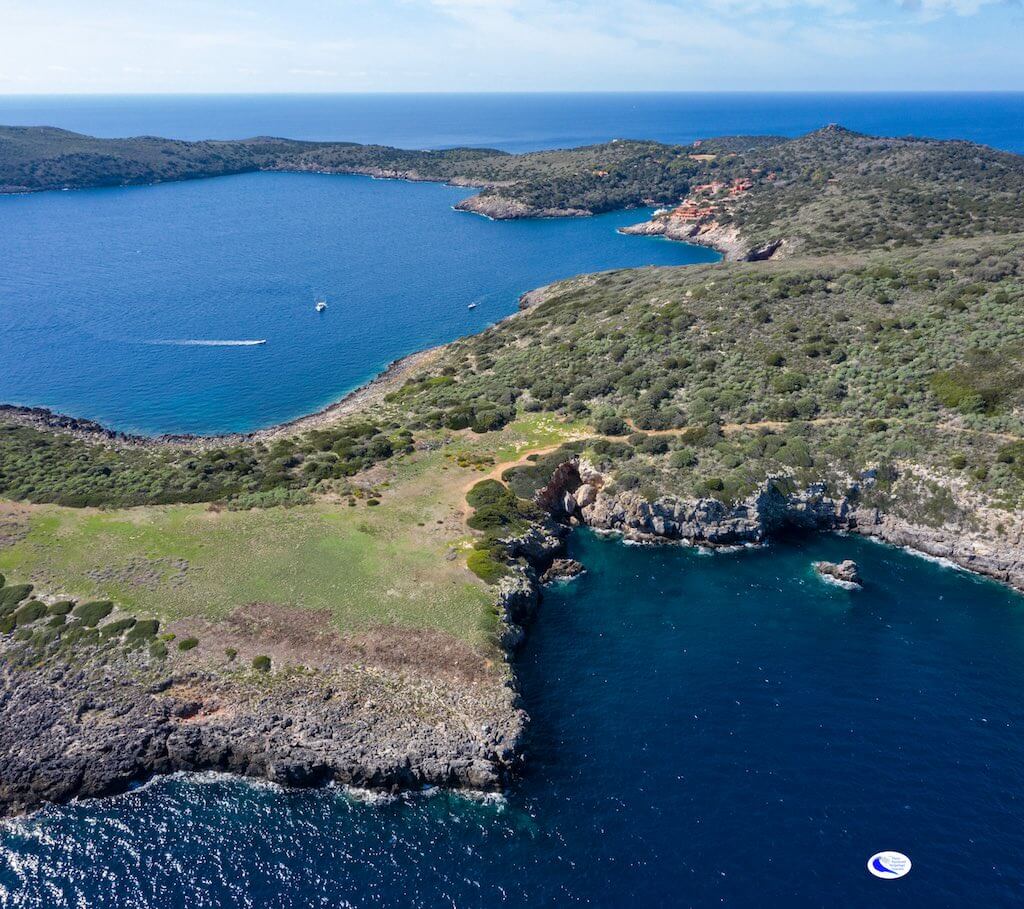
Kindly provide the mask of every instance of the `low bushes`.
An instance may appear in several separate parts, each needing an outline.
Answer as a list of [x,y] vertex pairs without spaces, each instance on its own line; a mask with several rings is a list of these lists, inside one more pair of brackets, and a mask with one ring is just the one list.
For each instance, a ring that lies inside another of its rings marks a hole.
[[80,621],[83,626],[90,627],[96,626],[101,619],[108,617],[113,610],[114,603],[108,600],[99,600],[80,604],[72,609],[71,614]]
[[140,643],[155,637],[159,629],[160,625],[159,620],[153,619],[138,620],[132,628],[128,630],[125,638],[128,643]]
[[529,520],[539,517],[539,510],[531,503],[518,498],[514,493],[496,480],[485,480],[475,485],[467,495],[467,501],[474,509],[474,513],[467,522],[470,527],[491,537],[508,536],[525,531]]
[[272,663],[270,657],[266,655],[257,655],[252,660],[252,667],[255,671],[265,673],[270,671]]
[[30,584],[15,585],[0,587],[0,614],[11,611],[23,600],[28,597],[34,587]]
[[46,615],[47,609],[45,604],[37,600],[32,600],[19,607],[14,614],[15,624],[21,626],[32,623]]
[[467,566],[475,575],[488,584],[495,584],[510,571],[508,566],[496,558],[491,549],[486,548],[474,548],[467,557]]
[[125,631],[131,628],[136,624],[136,619],[129,617],[104,624],[99,630],[101,639],[105,639],[119,636]]

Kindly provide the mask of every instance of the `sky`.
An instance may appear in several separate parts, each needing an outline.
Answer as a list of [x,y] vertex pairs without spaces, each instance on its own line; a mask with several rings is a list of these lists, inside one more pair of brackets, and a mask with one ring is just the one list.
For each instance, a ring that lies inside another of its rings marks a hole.
[[881,90],[1024,90],[1024,7],[1021,0],[286,0],[0,0],[0,93],[544,91]]

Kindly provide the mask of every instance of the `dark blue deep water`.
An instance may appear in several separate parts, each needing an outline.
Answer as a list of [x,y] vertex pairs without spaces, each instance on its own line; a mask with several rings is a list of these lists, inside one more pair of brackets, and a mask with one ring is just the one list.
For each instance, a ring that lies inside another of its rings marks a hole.
[[[679,547],[639,548],[578,533],[571,545],[590,573],[547,596],[521,660],[521,679],[533,722],[527,775],[498,803],[437,794],[368,805],[338,791],[288,791],[221,778],[169,779],[116,799],[48,810],[0,829],[0,906],[17,907],[656,906],[818,907],[1010,907],[1024,902],[1024,611],[1020,597],[999,586],[890,548],[851,538],[823,537],[710,556]],[[860,563],[867,585],[854,593],[826,585],[811,574],[812,559],[852,557]],[[909,854],[914,868],[902,881],[877,881],[864,868],[870,855],[888,848]]]

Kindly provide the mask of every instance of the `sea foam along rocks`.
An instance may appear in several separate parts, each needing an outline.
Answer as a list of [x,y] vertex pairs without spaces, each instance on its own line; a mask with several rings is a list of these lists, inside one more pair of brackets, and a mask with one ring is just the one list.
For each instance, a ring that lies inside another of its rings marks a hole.
[[851,560],[847,559],[837,564],[829,561],[819,561],[814,563],[814,569],[822,579],[848,589],[858,589],[862,588],[862,582],[857,564]]

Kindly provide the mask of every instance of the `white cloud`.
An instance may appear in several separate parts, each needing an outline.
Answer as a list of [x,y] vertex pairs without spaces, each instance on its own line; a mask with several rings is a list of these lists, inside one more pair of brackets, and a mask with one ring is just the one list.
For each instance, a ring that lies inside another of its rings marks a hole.
[[[266,0],[180,0],[163,6],[128,0],[0,0],[0,53],[7,90],[57,91],[492,90],[789,89],[959,87],[1024,88],[1024,66],[1019,59],[1019,25],[1007,15],[1008,0],[372,0],[290,0],[286,6]],[[989,86],[987,79],[1001,71],[1008,76]]]

